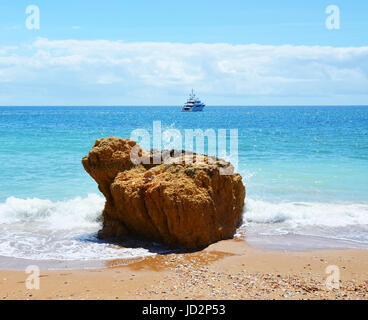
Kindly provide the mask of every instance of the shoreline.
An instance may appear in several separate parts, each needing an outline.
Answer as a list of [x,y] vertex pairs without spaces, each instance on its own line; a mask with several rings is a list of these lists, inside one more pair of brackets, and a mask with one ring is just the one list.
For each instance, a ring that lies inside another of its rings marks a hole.
[[[324,252],[329,251],[346,251],[351,250],[364,251],[368,249],[365,245],[359,246],[352,246],[352,241],[336,240],[306,235],[258,235],[254,232],[249,235],[245,236],[237,234],[231,239],[219,241],[206,248],[192,251],[170,249],[163,244],[152,244],[143,240],[131,239],[119,243],[122,249],[140,247],[148,250],[146,255],[129,257],[122,257],[99,259],[67,259],[63,260],[53,259],[46,259],[42,260],[2,256],[0,254],[0,271],[23,271],[30,265],[34,265],[38,266],[40,270],[49,271],[57,271],[92,270],[110,268],[112,265],[122,267],[128,267],[133,264],[144,261],[149,258],[157,258],[157,256],[177,255],[182,254],[188,255],[200,252],[206,252],[212,248],[222,247],[224,243],[229,243],[224,250],[224,252],[232,252],[234,243],[242,243],[249,249],[267,252],[292,253]],[[116,245],[116,242],[111,242],[112,245]]]
[[[368,250],[360,249],[319,250],[307,251],[282,251],[259,249],[252,247],[243,240],[232,239],[218,242],[198,252],[161,254],[136,261],[128,265],[121,265],[121,260],[106,261],[105,267],[96,269],[52,270],[42,270],[40,274],[40,290],[30,290],[26,288],[26,278],[30,275],[18,270],[0,270],[0,299],[56,299],[120,299],[124,300],[181,299],[195,300],[210,299],[363,299],[368,299]],[[340,290],[329,290],[325,283],[329,275],[325,273],[328,266],[337,266],[341,278]]]

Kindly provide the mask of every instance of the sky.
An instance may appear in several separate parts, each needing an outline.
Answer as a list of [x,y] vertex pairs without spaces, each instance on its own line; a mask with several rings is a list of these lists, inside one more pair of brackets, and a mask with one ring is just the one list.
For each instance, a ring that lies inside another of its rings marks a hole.
[[[0,106],[27,105],[182,105],[192,87],[196,90],[202,100],[209,105],[368,105],[368,0],[314,0],[309,2],[292,0],[259,0],[255,1],[237,0],[189,0],[183,1],[161,0],[106,0],[102,1],[70,0],[59,1],[39,0],[0,1]],[[326,20],[332,15],[325,10],[330,5],[338,6],[340,15],[339,28],[330,30],[326,26]],[[39,29],[28,29],[30,14],[25,11],[30,4],[39,7]]]

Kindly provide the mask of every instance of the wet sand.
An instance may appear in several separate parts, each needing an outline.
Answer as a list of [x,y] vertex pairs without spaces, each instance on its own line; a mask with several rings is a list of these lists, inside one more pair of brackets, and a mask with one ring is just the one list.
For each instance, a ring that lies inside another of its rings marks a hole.
[[[29,275],[22,271],[0,270],[0,299],[140,299],[296,299],[368,299],[368,250],[326,250],[297,252],[293,251],[276,251],[256,249],[241,240],[229,240],[217,243],[201,251],[193,253],[159,255],[137,260],[128,265],[121,265],[122,261],[117,260],[106,262],[105,268],[80,270],[41,270],[40,290],[31,290],[26,288],[26,279]],[[336,266],[340,274],[340,288],[336,289],[326,286],[326,281],[329,276],[326,272],[327,266]]]

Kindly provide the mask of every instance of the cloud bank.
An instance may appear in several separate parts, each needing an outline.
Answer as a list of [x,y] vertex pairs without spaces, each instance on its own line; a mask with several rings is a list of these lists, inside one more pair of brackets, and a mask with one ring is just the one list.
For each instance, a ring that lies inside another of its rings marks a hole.
[[283,104],[300,104],[317,103],[338,104],[342,102],[346,104],[368,104],[368,47],[337,48],[314,46],[269,46],[253,44],[247,45],[233,45],[224,43],[212,44],[155,43],[151,42],[134,43],[100,40],[93,41],[71,40],[51,40],[40,38],[30,44],[16,47],[0,47],[0,105],[124,105],[131,104],[152,105],[181,104],[183,98],[192,87],[196,89],[208,104]]

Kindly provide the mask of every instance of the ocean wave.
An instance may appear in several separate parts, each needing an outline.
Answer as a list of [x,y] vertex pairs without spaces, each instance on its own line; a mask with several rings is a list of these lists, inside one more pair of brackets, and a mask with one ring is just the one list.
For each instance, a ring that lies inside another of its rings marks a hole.
[[[99,241],[96,237],[96,233],[101,227],[101,215],[105,201],[101,195],[91,194],[84,198],[78,197],[71,200],[54,202],[49,200],[35,199],[21,199],[13,197],[8,198],[4,203],[0,203],[0,256],[37,260],[97,260],[126,259],[142,257],[154,254],[147,249],[143,248],[127,248]],[[335,237],[353,240],[367,240],[368,218],[368,203],[328,203],[306,202],[272,202],[247,198],[244,213],[244,224],[239,230],[240,234],[247,234],[251,233],[276,235],[291,234],[299,234]]]
[[78,197],[72,200],[52,202],[53,201],[35,198],[29,199],[21,199],[13,197],[9,197],[4,203],[0,203],[0,224],[8,224],[32,222],[42,222],[51,229],[65,229],[87,227],[91,227],[96,226],[103,209],[105,201],[104,198],[96,194],[90,194],[85,198]]
[[346,226],[368,224],[368,203],[338,203],[316,202],[269,202],[261,200],[255,200],[247,198],[245,208],[245,221],[249,223],[275,224],[284,222],[292,225],[307,226],[316,225],[330,227],[341,227]]
[[[85,198],[77,197],[71,200],[55,202],[36,198],[28,199],[22,199],[13,197],[9,197],[4,203],[0,203],[0,224],[8,224],[38,222],[44,225],[48,225],[50,229],[65,229],[89,227],[94,227],[100,224],[100,217],[104,206],[105,200],[102,196],[95,194],[90,194]],[[294,222],[299,224],[329,226],[343,226],[361,224],[368,224],[368,203],[352,203],[304,202],[274,202],[247,198],[244,209],[245,221],[253,223],[272,224],[287,222]]]
[[85,260],[92,261],[96,260],[127,259],[142,257],[154,254],[143,248],[127,248],[97,240],[96,233],[101,227],[101,215],[105,201],[101,195],[91,194],[84,198],[78,197],[71,200],[54,202],[35,198],[31,199],[21,199],[13,197],[8,198],[5,202],[0,204],[0,256],[25,259],[40,260],[60,260],[64,261],[79,260]]

